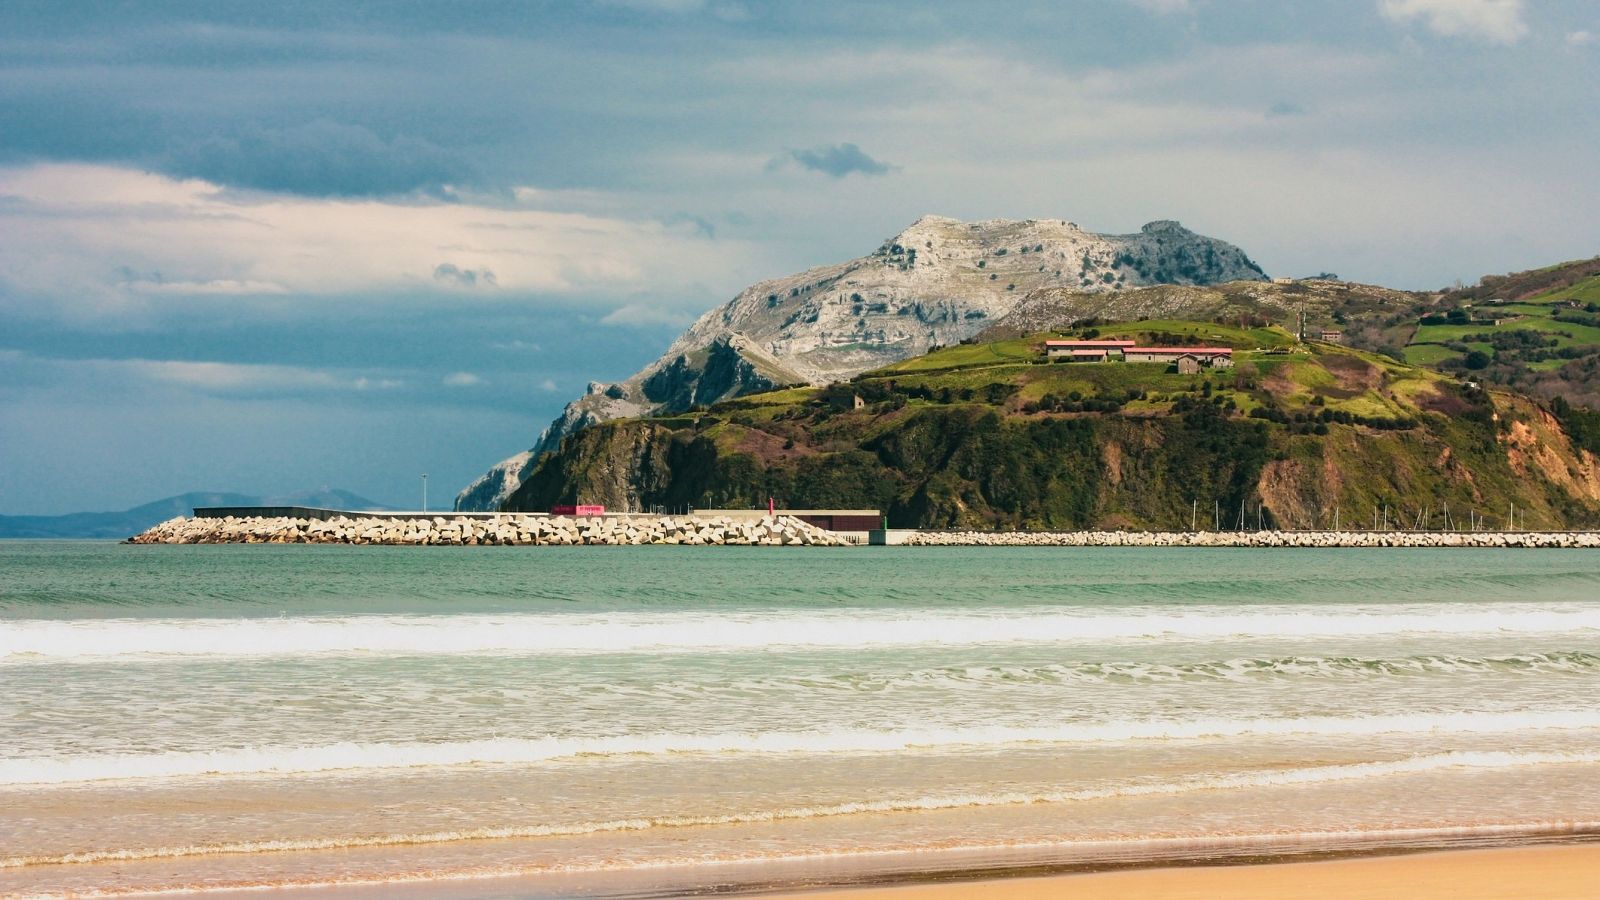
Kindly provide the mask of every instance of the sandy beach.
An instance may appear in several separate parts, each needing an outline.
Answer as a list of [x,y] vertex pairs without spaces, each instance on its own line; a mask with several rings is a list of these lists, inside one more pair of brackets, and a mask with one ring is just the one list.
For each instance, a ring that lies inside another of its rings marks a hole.
[[[1378,896],[1397,883],[1424,885],[1406,896],[1582,896],[1600,871],[1587,850],[1570,871],[1545,872],[1548,851],[1496,856],[1483,876],[1412,854],[1454,848],[1582,846],[1600,833],[1600,557],[1572,550],[1356,551],[1082,548],[1066,568],[1054,548],[897,548],[892,552],[784,552],[777,548],[617,547],[598,574],[589,547],[551,547],[529,554],[424,547],[59,545],[0,543],[9,609],[0,629],[5,714],[27,726],[0,730],[0,781],[9,829],[0,849],[0,897],[216,890],[324,897],[680,896],[857,888],[945,885],[942,896]],[[1344,858],[1390,854],[1364,863],[1254,869],[1209,864]]]
[[1043,900],[1047,898],[1095,898],[1101,900],[1196,900],[1224,897],[1247,900],[1308,900],[1406,897],[1412,900],[1501,900],[1584,900],[1595,897],[1600,880],[1600,845],[1556,846],[1432,852],[1405,855],[1259,865],[1183,867],[949,883],[834,889],[782,895],[799,898],[827,897],[842,900]]

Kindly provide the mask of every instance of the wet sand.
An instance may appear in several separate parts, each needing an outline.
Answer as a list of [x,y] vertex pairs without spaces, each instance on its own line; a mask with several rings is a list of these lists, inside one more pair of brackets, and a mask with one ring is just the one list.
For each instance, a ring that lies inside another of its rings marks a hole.
[[822,890],[786,895],[811,900],[822,897],[852,900],[1042,900],[1049,898],[1095,898],[1099,900],[1210,900],[1224,896],[1236,900],[1360,900],[1364,898],[1408,898],[1412,900],[1498,900],[1588,900],[1600,895],[1600,844],[1432,852],[1392,856],[1259,865],[1183,867],[962,882]]

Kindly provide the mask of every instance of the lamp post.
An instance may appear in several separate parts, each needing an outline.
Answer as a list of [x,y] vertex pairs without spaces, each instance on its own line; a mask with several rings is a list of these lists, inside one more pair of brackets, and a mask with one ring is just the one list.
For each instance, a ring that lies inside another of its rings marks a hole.
[[427,494],[427,481],[428,475],[424,472],[421,476],[421,483],[422,503],[421,510],[426,513],[428,509]]

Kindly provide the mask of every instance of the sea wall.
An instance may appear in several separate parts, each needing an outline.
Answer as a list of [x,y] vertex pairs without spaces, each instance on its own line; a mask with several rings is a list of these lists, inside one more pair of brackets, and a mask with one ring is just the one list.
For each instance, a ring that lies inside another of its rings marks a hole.
[[887,543],[911,546],[1035,546],[1098,547],[1121,546],[1146,547],[1230,547],[1373,548],[1377,547],[1572,548],[1600,548],[1600,532],[1381,532],[1359,531],[1284,531],[1268,530],[1252,532],[1146,532],[1126,531],[1039,532],[915,531],[889,532]]
[[408,518],[342,517],[327,520],[281,517],[173,518],[129,539],[134,544],[299,543],[421,545],[629,545],[658,544],[681,545],[844,546],[850,543],[841,536],[786,516],[737,519],[726,517],[670,516],[639,516],[583,518],[508,514],[491,518],[441,516]]

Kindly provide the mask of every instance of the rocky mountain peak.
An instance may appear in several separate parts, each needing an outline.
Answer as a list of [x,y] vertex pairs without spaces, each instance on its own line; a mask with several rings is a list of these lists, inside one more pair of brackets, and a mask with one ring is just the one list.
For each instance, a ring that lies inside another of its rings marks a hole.
[[1175,221],[1154,221],[1134,235],[1098,235],[1062,219],[964,221],[926,214],[863,257],[755,283],[700,317],[655,363],[615,385],[594,384],[545,430],[532,450],[499,464],[458,497],[458,509],[495,508],[512,490],[543,452],[574,431],[607,419],[681,410],[780,385],[836,381],[973,336],[1015,308],[1025,297],[1042,290],[1113,293],[1153,284],[1205,285],[1238,280],[1265,280],[1264,274],[1238,247],[1191,232]]
[[1156,220],[1143,225],[1140,233],[1154,235],[1158,234],[1169,235],[1194,235],[1194,233],[1186,228],[1179,222],[1175,220]]

